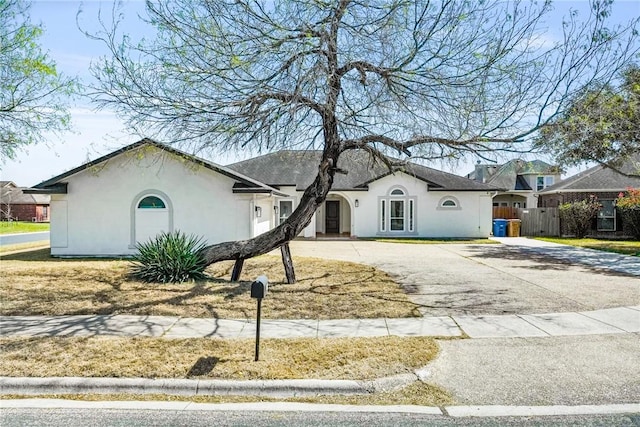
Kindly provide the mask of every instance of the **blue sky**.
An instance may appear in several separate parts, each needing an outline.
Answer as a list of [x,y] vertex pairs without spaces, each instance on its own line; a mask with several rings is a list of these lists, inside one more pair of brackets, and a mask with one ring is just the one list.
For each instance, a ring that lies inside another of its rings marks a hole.
[[[63,135],[61,139],[51,135],[45,135],[45,141],[19,154],[16,160],[5,163],[0,172],[1,180],[10,180],[21,186],[31,186],[82,164],[140,139],[140,135],[131,134],[117,117],[108,111],[96,111],[88,101],[80,99],[71,106],[74,131]],[[80,25],[91,32],[98,28],[98,13],[100,9],[108,20],[113,2],[107,1],[38,0],[31,2],[31,19],[33,23],[42,23],[45,31],[40,43],[55,61],[59,71],[69,75],[77,75],[86,81],[90,80],[89,66],[92,61],[107,53],[101,43],[86,38],[77,27],[76,15],[81,7],[82,13],[79,18]],[[144,2],[140,0],[124,0],[123,5],[126,19],[124,28],[135,36],[141,36],[144,27],[138,23],[137,14],[144,12]],[[640,16],[640,0],[618,0],[614,5],[612,21],[624,22],[633,17]],[[587,13],[588,0],[578,1],[555,1],[555,15],[561,17],[571,8]],[[476,159],[470,158],[457,166],[436,164],[430,166],[462,175],[471,171]],[[210,160],[224,164],[240,159],[219,156]],[[568,174],[575,173],[576,169],[571,169]]]

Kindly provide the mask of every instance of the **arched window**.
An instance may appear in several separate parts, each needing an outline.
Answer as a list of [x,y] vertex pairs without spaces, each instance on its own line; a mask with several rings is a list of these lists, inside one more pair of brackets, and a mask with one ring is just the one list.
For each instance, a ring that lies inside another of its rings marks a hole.
[[461,208],[459,200],[456,197],[452,196],[443,196],[439,201],[437,207],[437,209],[448,210],[460,210]]
[[400,189],[397,189],[397,188],[393,190],[392,190],[390,194],[396,196],[402,196],[406,194]]
[[165,209],[166,206],[163,200],[158,197],[154,196],[146,196],[139,202],[137,208],[142,209]]

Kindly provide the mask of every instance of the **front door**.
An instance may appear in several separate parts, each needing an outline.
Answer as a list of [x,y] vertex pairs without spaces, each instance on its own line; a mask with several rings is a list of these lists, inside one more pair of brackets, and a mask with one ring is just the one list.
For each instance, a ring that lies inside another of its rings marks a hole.
[[325,233],[340,233],[340,224],[339,220],[340,216],[340,201],[326,201],[326,222],[325,226],[326,228]]

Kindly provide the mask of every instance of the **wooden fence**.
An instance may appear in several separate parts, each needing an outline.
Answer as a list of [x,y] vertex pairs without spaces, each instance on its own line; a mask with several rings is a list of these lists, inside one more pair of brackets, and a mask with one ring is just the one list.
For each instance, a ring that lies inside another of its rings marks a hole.
[[559,208],[531,208],[529,209],[518,209],[519,217],[521,220],[521,236],[560,236],[560,229]]
[[521,219],[520,232],[520,236],[560,236],[560,225],[559,212],[558,208],[530,208],[526,209],[509,207],[493,207],[493,218],[512,219]]
[[514,207],[502,206],[493,206],[493,219],[520,219],[519,213],[519,209]]

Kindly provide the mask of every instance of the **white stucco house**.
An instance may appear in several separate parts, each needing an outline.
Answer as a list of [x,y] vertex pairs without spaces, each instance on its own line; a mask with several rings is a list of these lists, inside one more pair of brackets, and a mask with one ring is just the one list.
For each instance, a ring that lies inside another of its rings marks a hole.
[[[314,179],[320,153],[315,151],[280,151],[226,166],[221,166],[147,139],[135,143],[36,185],[29,192],[51,195],[51,254],[57,256],[100,256],[129,255],[135,253],[137,243],[147,240],[162,231],[179,230],[201,236],[209,243],[250,238],[275,227],[295,209],[306,186]],[[373,164],[365,152],[352,151],[342,154],[337,166],[349,173],[336,175],[333,188],[325,202],[300,237],[309,238],[328,236],[351,238],[360,237],[488,237],[492,228],[492,198],[496,189],[489,185],[419,165],[410,163],[392,173],[383,165]]]

